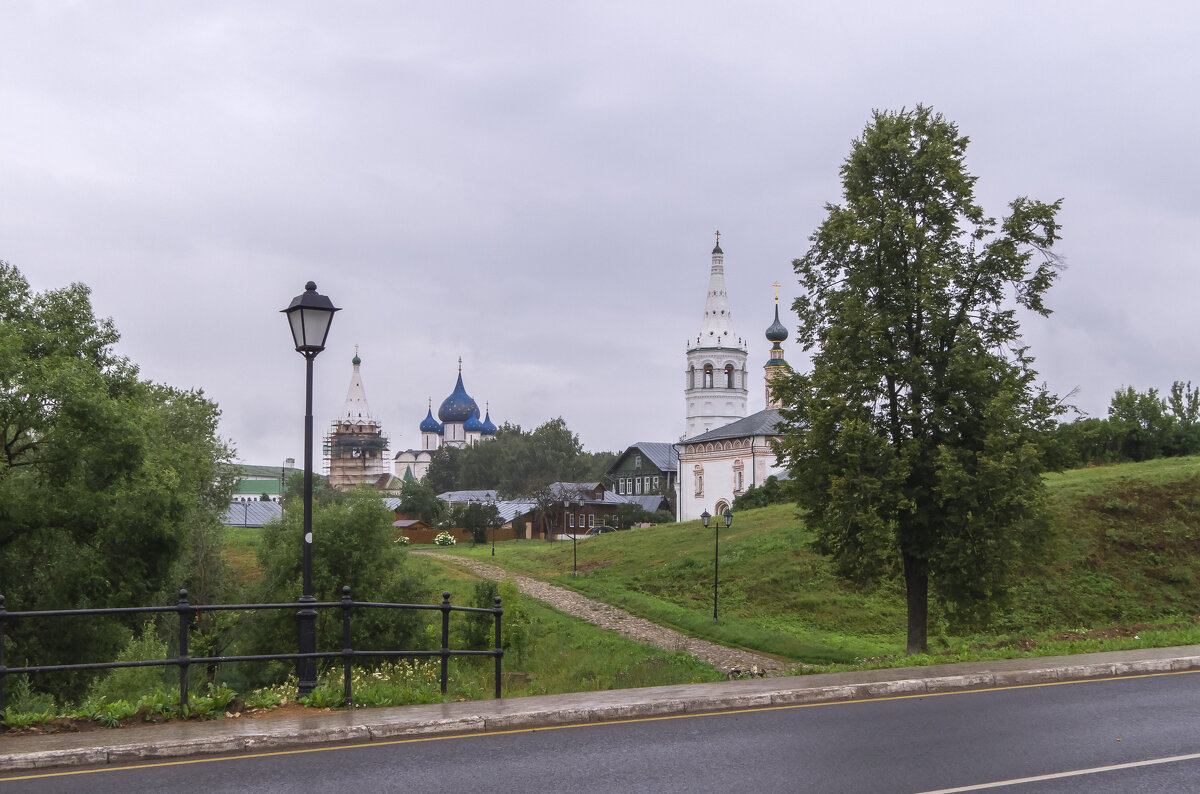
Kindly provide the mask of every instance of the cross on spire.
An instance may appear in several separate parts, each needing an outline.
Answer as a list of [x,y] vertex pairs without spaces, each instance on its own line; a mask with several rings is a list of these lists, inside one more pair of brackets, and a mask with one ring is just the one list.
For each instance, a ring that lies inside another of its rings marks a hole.
[[460,355],[458,358],[458,370],[460,374],[462,370],[462,358]]
[[780,283],[776,281],[772,284],[775,289],[775,303],[778,304]]
[[716,237],[716,244],[719,248],[719,242],[720,234],[721,234],[719,230],[718,229],[715,233]]

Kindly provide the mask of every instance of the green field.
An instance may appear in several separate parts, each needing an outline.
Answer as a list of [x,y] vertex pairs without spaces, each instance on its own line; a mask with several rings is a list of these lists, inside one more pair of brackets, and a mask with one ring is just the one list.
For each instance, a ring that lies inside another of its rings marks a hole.
[[[507,569],[559,584],[694,635],[808,664],[888,664],[903,660],[905,620],[901,583],[896,579],[862,589],[839,581],[809,545],[812,538],[792,506],[778,505],[737,514],[732,528],[720,530],[719,622],[712,619],[714,533],[695,522],[602,535],[578,542],[579,578],[572,577],[572,550],[570,542],[516,541],[498,544],[494,560],[488,547],[457,546],[450,553],[487,559]],[[986,629],[956,633],[936,608],[931,611],[929,658],[903,661],[940,661],[1033,653],[1062,653],[1146,645],[1169,645],[1200,641],[1194,621],[1200,596],[1200,458],[1190,457],[1080,469],[1048,476],[1050,526],[1045,560],[1020,574],[1013,586],[1011,602]]]

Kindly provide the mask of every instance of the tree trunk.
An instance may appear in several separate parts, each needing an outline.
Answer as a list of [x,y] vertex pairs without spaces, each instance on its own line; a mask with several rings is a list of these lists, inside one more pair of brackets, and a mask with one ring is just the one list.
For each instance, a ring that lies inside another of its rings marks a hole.
[[928,582],[928,573],[923,561],[907,553],[902,553],[905,581],[907,609],[907,655],[927,653]]

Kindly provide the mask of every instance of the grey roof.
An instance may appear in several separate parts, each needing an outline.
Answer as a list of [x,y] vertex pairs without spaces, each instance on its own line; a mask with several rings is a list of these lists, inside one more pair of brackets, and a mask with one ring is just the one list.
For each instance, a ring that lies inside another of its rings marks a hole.
[[536,507],[536,503],[525,500],[514,500],[495,503],[495,506],[503,522],[506,523],[513,521],[517,515],[523,515],[532,512]]
[[644,494],[642,495],[626,495],[619,497],[626,503],[636,504],[646,511],[652,513],[658,511],[666,502],[666,497],[660,494]]
[[262,527],[265,523],[279,518],[282,514],[282,506],[276,502],[250,501],[235,501],[230,503],[222,523],[227,526]]
[[553,482],[548,487],[555,498],[562,499],[573,499],[577,498],[584,492],[594,491],[599,484],[595,482]]
[[485,503],[489,503],[498,501],[498,493],[494,490],[461,490],[445,492],[436,496],[438,498],[449,503],[468,503],[472,502]]
[[389,510],[395,511],[399,509],[401,499],[397,497],[386,497],[382,500]]
[[678,452],[674,445],[668,442],[636,442],[631,448],[635,447],[641,451],[653,465],[664,472],[673,472],[678,470]]
[[778,410],[774,409],[765,409],[742,419],[685,440],[680,443],[695,443],[736,438],[743,438],[755,436],[773,436],[778,434],[776,429],[781,420]]

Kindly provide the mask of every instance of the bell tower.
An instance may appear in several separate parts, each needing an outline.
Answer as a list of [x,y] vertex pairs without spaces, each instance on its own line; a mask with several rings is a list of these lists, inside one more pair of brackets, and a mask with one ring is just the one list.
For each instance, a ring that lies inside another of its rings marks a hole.
[[685,395],[686,415],[685,438],[689,438],[746,417],[748,395],[746,366],[747,352],[745,340],[737,336],[733,324],[724,275],[724,255],[719,243],[719,230],[716,234],[716,244],[712,252],[710,275],[703,316],[699,332],[688,344],[685,377]]
[[778,292],[780,285],[777,281],[773,285],[775,289],[775,312],[774,321],[765,332],[766,339],[772,343],[770,357],[765,366],[765,404],[767,408],[777,409],[782,407],[782,403],[771,395],[771,385],[773,380],[779,377],[787,375],[791,370],[785,359],[781,343],[788,337],[788,330],[780,323],[778,308]]

